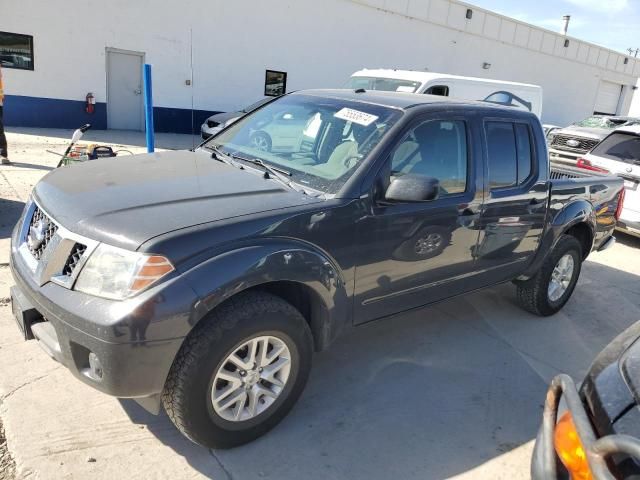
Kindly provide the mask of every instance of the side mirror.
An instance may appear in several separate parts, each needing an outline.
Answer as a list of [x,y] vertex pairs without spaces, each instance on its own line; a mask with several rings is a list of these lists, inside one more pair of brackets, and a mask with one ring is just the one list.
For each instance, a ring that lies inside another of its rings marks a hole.
[[401,176],[393,178],[385,193],[385,199],[389,201],[400,202],[416,202],[434,200],[437,196],[439,192],[439,180],[435,178],[417,174],[406,174]]

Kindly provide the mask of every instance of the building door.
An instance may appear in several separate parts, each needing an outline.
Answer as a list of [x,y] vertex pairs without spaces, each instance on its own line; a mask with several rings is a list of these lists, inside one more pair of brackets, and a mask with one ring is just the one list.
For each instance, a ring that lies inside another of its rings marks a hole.
[[134,130],[139,131],[143,130],[142,69],[144,54],[139,52],[126,51],[115,49],[107,49],[106,54],[107,86],[107,123],[109,129]]
[[606,114],[613,115],[617,114],[618,106],[622,90],[622,85],[602,80],[600,84],[597,95],[596,102],[594,109],[594,113],[599,114]]

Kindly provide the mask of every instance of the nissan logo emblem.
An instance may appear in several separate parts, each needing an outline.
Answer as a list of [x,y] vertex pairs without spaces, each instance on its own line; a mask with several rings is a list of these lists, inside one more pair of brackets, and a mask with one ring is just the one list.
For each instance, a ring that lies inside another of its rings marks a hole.
[[578,147],[580,144],[580,142],[576,140],[572,139],[566,141],[566,145],[572,147]]

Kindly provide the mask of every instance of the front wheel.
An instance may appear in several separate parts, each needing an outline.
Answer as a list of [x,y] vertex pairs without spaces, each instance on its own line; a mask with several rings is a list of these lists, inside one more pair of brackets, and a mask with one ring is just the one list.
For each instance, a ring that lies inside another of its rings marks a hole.
[[228,448],[246,443],[264,434],[286,416],[302,392],[310,372],[312,351],[312,337],[307,322],[293,306],[278,297],[263,292],[249,292],[233,298],[216,309],[210,317],[203,320],[186,339],[172,366],[162,398],[164,407],[172,421],[183,434],[196,443],[209,448]]
[[542,316],[548,316],[556,313],[564,306],[571,296],[578,280],[581,271],[582,255],[581,245],[575,237],[568,235],[562,235],[553,250],[549,255],[536,275],[527,281],[516,283],[518,300],[521,306],[529,312]]

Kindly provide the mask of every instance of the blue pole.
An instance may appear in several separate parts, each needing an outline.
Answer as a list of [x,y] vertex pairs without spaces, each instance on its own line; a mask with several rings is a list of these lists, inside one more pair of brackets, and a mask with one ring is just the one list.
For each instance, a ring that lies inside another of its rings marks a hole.
[[154,152],[154,130],[153,107],[152,85],[151,64],[144,64],[143,69],[144,93],[145,124],[147,151],[150,153]]

